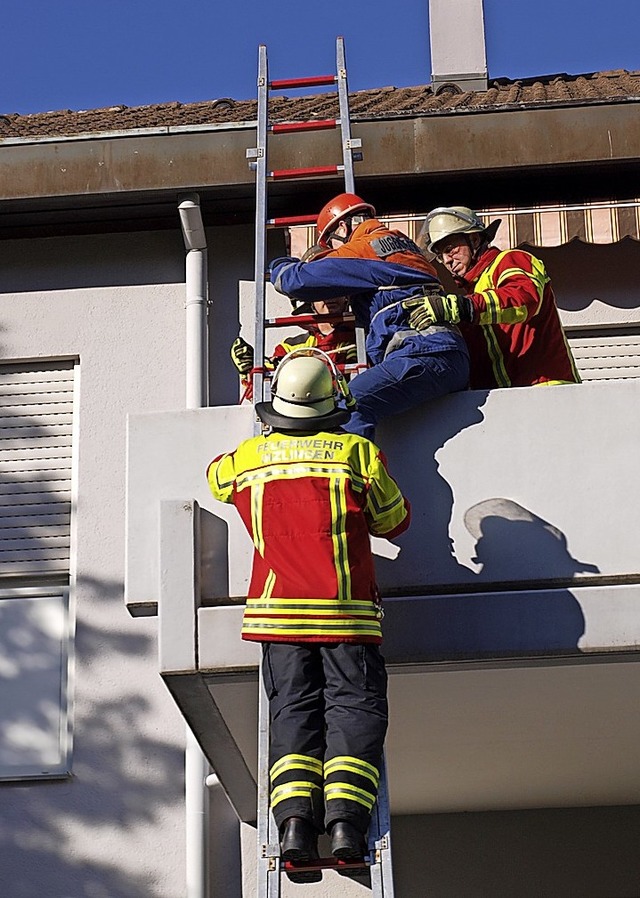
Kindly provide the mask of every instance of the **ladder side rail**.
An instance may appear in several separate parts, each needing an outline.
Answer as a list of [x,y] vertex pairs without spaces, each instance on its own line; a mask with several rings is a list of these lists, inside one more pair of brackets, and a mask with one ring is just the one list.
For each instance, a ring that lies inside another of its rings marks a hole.
[[261,669],[259,678],[258,739],[258,805],[257,822],[258,854],[258,888],[257,895],[261,898],[280,898],[281,870],[279,836],[270,804],[269,753],[269,705]]
[[[336,57],[339,107],[345,188],[346,193],[355,193],[355,182],[353,149],[361,147],[361,141],[352,139],[351,130],[349,96],[346,63],[346,56],[343,37],[338,37],[336,41]],[[357,327],[356,332],[357,362],[358,370],[363,370],[367,368],[367,361],[365,345],[365,334],[363,328]]]
[[[264,325],[266,297],[265,274],[266,262],[267,168],[268,91],[268,73],[267,50],[266,45],[260,45],[259,50],[258,75],[258,97],[256,177],[255,244],[255,269],[254,273],[255,297],[254,356],[257,362],[253,377],[253,403],[263,400],[264,375],[262,370],[265,356],[265,329]],[[254,425],[256,433],[260,432],[260,423],[256,420]]]
[[381,767],[378,795],[372,818],[369,834],[369,851],[371,863],[370,871],[372,895],[376,898],[394,898],[393,874],[392,861],[390,827],[390,809],[388,791],[388,782],[386,766],[386,759],[383,755]]
[[[344,41],[343,37],[338,37],[336,43],[336,60],[338,84],[338,93],[344,170],[345,192],[355,193],[354,167],[352,149],[354,145],[351,134],[348,86]],[[361,145],[358,140],[357,145]]]
[[[253,376],[253,404],[262,400],[265,386],[263,369],[265,356],[266,276],[267,165],[268,115],[269,88],[267,50],[266,45],[260,45],[258,65],[258,105],[256,161],[255,269],[254,273],[255,297],[254,357],[257,363]],[[258,784],[257,839],[258,846],[257,893],[261,898],[280,898],[281,889],[279,838],[270,805],[269,734],[269,706],[261,667],[259,673],[258,727]],[[258,435],[262,428],[258,417],[254,414],[254,433]]]

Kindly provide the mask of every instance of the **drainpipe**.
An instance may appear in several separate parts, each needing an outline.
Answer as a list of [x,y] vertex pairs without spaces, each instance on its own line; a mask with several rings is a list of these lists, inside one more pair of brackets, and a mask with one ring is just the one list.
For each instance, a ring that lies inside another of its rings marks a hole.
[[[207,247],[198,194],[191,194],[182,198],[179,207],[180,221],[186,249],[186,407],[190,409],[208,406],[208,339],[207,316],[208,288]],[[186,727],[185,767],[186,859],[187,898],[209,898],[209,865],[208,861],[209,825],[209,797],[206,780],[212,771],[191,730]]]
[[183,196],[179,206],[180,219],[186,250],[186,408],[201,408],[208,406],[208,329],[207,325],[208,295],[207,242],[197,193]]

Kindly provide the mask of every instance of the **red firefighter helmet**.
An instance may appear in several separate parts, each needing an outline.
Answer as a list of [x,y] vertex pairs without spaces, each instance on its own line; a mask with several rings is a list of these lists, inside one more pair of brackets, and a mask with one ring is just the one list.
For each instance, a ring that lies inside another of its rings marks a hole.
[[342,193],[333,198],[323,207],[318,216],[317,221],[318,243],[323,246],[327,245],[328,236],[345,216],[355,214],[359,212],[366,212],[368,216],[376,216],[375,208],[360,197],[351,193]]

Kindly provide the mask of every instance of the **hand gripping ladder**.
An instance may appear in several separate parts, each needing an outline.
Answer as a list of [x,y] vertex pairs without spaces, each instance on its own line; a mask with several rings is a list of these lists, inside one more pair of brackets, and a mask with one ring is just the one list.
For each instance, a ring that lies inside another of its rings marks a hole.
[[[246,150],[250,167],[256,171],[255,254],[255,308],[254,355],[256,366],[252,372],[253,394],[254,403],[266,397],[262,361],[265,356],[265,331],[267,327],[302,326],[310,320],[302,316],[265,319],[266,278],[266,230],[272,228],[315,224],[316,214],[268,218],[267,201],[267,186],[269,182],[307,178],[344,172],[345,192],[354,192],[354,162],[362,158],[352,150],[361,148],[361,140],[351,138],[348,89],[344,44],[343,37],[338,37],[336,43],[336,75],[330,75],[268,81],[267,47],[263,45],[259,46],[258,78],[257,147]],[[334,130],[339,127],[341,132],[342,150],[342,164],[268,171],[268,138],[270,134],[288,134],[307,131]],[[271,123],[269,119],[269,94],[274,91],[324,86],[337,86],[340,118],[297,122]],[[360,370],[366,367],[366,355],[364,345],[364,331],[356,328],[357,364],[350,370]],[[343,320],[353,320],[352,316],[343,316]]]
[[[269,81],[266,46],[259,46],[257,147],[246,151],[251,166],[256,172],[255,283],[255,331],[254,336],[255,358],[261,361],[265,355],[265,328],[304,324],[304,317],[265,319],[266,228],[315,224],[316,215],[267,218],[267,181],[310,177],[344,172],[345,192],[354,192],[353,150],[360,148],[362,142],[351,137],[344,39],[338,36],[336,44],[336,75]],[[258,847],[258,898],[280,898],[281,877],[287,869],[323,870],[332,869],[353,877],[370,887],[374,898],[393,898],[393,889],[389,810],[386,771],[386,766],[383,760],[377,803],[373,812],[369,834],[367,863],[340,861],[332,857],[325,857],[311,865],[295,865],[281,860],[278,831],[270,807],[269,759],[269,714],[268,701],[261,677],[259,697],[259,755],[257,823]],[[341,131],[343,164],[319,167],[268,171],[267,136],[271,134],[334,129],[339,126]],[[270,124],[268,114],[269,91],[320,86],[337,85],[340,119],[334,120]],[[253,402],[260,401],[265,395],[264,371],[260,365],[253,370]],[[356,369],[366,367],[363,332],[357,328],[358,363]],[[254,425],[257,434],[261,430],[257,417]]]

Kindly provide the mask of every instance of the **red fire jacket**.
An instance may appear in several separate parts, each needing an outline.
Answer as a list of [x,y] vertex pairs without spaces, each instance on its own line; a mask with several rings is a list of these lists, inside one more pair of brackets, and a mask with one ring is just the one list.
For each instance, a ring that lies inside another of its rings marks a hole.
[[262,641],[377,643],[381,642],[380,611],[369,534],[391,537],[403,532],[409,525],[410,507],[386,469],[384,457],[373,443],[360,436],[340,432],[298,433],[275,432],[243,441],[234,452],[222,455],[211,463],[206,476],[215,499],[235,505],[254,544],[253,569],[243,621],[242,636],[245,640]]
[[471,368],[470,385],[472,389],[580,382],[580,377],[561,325],[553,291],[543,263],[530,253],[517,249],[501,251],[496,248],[488,248],[460,282],[473,304],[474,319],[472,324],[461,324],[460,328],[470,350]]

